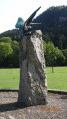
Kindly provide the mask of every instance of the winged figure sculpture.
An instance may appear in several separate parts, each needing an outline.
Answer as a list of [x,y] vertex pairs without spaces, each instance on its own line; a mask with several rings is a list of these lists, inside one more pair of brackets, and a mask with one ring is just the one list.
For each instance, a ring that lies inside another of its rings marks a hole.
[[41,7],[40,7],[32,13],[29,18],[25,21],[20,17],[19,17],[17,22],[15,26],[17,28],[19,28],[20,33],[22,36],[31,32],[32,30],[32,28],[36,27],[42,23],[33,23],[32,21],[37,12]]

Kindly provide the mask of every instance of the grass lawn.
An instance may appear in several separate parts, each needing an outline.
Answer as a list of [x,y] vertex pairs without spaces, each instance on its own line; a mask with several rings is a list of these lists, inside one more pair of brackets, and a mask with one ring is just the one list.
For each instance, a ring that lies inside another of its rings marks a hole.
[[20,69],[18,68],[14,69],[16,68],[11,68],[7,69],[0,69],[0,88],[5,88],[9,89],[13,88],[14,89],[18,89],[19,87],[20,71]]
[[52,68],[51,67],[47,67],[46,72],[47,70],[47,81],[48,89],[54,89],[63,90],[67,90],[67,67],[54,67],[54,73],[52,73]]
[[[67,67],[54,67],[54,73],[52,73],[52,68],[51,67],[47,67],[46,69],[47,73],[47,80],[48,88],[51,89],[66,90],[67,90]],[[9,89],[13,88],[14,89],[18,89],[19,87],[20,72],[20,69],[18,68],[14,69],[16,68],[11,68],[7,69],[0,69],[0,88],[4,88]]]

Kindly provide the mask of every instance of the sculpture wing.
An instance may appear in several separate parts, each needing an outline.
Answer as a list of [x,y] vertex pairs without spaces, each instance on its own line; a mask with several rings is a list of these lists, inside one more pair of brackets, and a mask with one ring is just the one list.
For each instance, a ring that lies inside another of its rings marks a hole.
[[31,26],[35,27],[41,25],[41,23],[30,23],[30,27]]
[[37,12],[41,7],[40,7],[35,11],[30,15],[30,16],[25,22],[26,25],[29,25],[32,20],[33,19]]

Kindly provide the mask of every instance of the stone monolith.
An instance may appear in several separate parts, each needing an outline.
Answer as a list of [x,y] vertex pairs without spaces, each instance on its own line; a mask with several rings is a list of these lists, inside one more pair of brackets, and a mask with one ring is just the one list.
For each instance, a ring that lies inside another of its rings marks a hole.
[[30,34],[23,36],[22,40],[20,42],[20,83],[19,88],[18,99],[18,103],[22,105],[23,107],[23,105],[28,106],[35,105],[46,104],[47,100],[46,98],[47,94],[47,87],[46,72],[45,61],[44,56],[43,45],[42,34],[40,30],[36,30],[38,31],[34,31]]

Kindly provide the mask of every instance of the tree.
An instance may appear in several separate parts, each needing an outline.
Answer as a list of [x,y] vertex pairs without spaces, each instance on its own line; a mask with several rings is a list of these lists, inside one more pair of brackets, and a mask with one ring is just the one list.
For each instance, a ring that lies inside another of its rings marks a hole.
[[13,52],[13,51],[10,44],[8,43],[1,42],[0,45],[0,67],[4,67],[8,65],[8,58],[6,57],[9,57]]
[[49,40],[50,42],[50,37],[48,33],[44,33],[46,34],[43,34],[43,40],[47,43]]
[[65,66],[67,66],[67,49],[63,49],[62,52],[66,59],[64,63]]
[[12,54],[10,59],[11,61],[12,67],[19,67],[19,43],[16,41],[12,41],[12,42],[11,46],[13,50],[13,54]]
[[56,65],[59,66],[63,66],[66,59],[64,55],[60,49],[59,50],[57,46],[55,49],[55,54],[57,58],[56,61]]
[[44,53],[46,61],[46,64],[50,66],[56,65],[55,64],[56,57],[55,52],[55,48],[52,42],[48,42],[47,44],[46,42],[46,48],[44,43]]
[[59,50],[57,46],[56,48],[52,42],[45,43],[44,41],[43,45],[44,49],[44,54],[46,61],[46,65],[54,67],[52,66],[58,66],[63,65],[65,61],[65,57],[61,51],[62,50]]
[[19,67],[19,43],[16,41],[12,41],[10,37],[2,37],[0,40],[0,67]]
[[58,40],[58,45],[59,49],[63,49],[64,48],[66,39],[64,35],[63,34],[61,35],[60,36]]
[[41,26],[39,26],[41,29],[43,33],[43,40],[47,42],[51,40],[57,48],[58,46],[60,50],[61,49],[66,49],[67,47],[67,6],[59,6],[57,7],[52,7],[48,9],[41,14],[35,19],[34,18],[34,22],[42,23],[41,24]]
[[18,55],[19,51],[19,42],[15,41],[12,41],[11,46],[13,50],[14,53]]
[[1,39],[0,37],[0,42],[9,43],[11,44],[12,41],[10,37],[2,37]]

